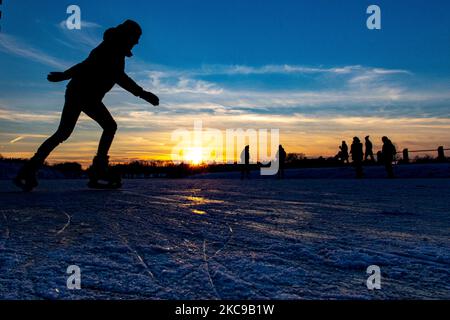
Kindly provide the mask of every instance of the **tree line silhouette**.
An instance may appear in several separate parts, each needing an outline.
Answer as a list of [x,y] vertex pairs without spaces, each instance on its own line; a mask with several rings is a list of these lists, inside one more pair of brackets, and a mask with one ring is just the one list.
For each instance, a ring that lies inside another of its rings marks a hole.
[[[155,178],[182,178],[203,173],[222,173],[243,172],[243,166],[247,163],[206,163],[198,165],[192,165],[188,163],[180,163],[176,164],[171,161],[160,160],[156,161],[147,161],[135,160],[131,162],[111,164],[121,174],[123,178],[131,179],[142,178],[146,179]],[[286,153],[283,147],[284,156],[281,157],[280,170],[277,178],[284,178],[284,169],[320,168],[345,167],[352,166],[354,167],[359,178],[361,166],[384,166],[382,151],[378,151],[376,155],[370,154],[370,148],[361,154],[361,150],[354,155],[348,149],[348,156],[345,155],[345,148],[341,145],[337,154],[329,157],[322,156],[311,158],[302,153]],[[393,156],[392,162],[399,164],[428,164],[449,162],[449,158],[445,156],[443,146],[435,150],[416,150],[421,152],[432,151],[438,151],[437,158],[428,154],[409,158],[409,153],[416,153],[414,150],[408,152],[408,158]],[[87,177],[88,169],[84,169],[80,163],[74,162],[65,162],[51,165],[45,162],[44,167],[55,170],[62,174],[66,179],[78,179]],[[23,164],[28,160],[17,158],[5,158],[0,153],[0,163]],[[245,173],[258,170],[262,167],[267,167],[271,164],[251,163],[248,161]],[[351,156],[360,158],[356,161],[351,159]],[[396,154],[403,153],[404,156],[406,148],[401,152],[396,152]]]

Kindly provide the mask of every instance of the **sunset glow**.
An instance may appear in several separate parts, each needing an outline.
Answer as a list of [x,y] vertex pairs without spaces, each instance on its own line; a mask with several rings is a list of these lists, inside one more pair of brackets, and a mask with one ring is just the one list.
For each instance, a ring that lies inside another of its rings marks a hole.
[[185,154],[184,158],[186,162],[187,162],[194,165],[198,165],[202,163],[204,159],[203,158],[203,149],[200,147],[194,147],[192,148],[188,148],[186,149],[184,154]]

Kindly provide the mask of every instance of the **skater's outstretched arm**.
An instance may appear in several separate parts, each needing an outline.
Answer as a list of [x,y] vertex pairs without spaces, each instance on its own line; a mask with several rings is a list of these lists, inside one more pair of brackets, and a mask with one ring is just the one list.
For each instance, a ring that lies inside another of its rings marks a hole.
[[71,79],[77,74],[80,73],[84,63],[83,62],[78,64],[63,72],[52,72],[47,76],[48,81],[53,82],[59,82]]
[[159,99],[157,96],[150,92],[146,91],[141,87],[132,79],[124,72],[120,75],[120,76],[117,82],[118,85],[122,87],[122,88],[139,97],[145,100],[155,106],[159,106]]

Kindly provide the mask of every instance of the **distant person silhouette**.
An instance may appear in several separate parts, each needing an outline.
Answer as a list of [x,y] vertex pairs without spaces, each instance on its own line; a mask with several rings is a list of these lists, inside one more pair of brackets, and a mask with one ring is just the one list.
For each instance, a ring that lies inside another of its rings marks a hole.
[[364,160],[367,161],[370,156],[371,162],[375,162],[375,160],[373,150],[373,145],[371,141],[370,140],[370,136],[366,136],[365,139],[365,153]]
[[396,149],[392,142],[388,137],[384,136],[385,137],[382,137],[383,144],[382,151],[382,160],[384,164],[387,174],[388,178],[394,178],[393,166],[393,162],[396,156]]
[[363,169],[362,165],[364,153],[363,155],[363,146],[359,138],[354,136],[353,141],[353,142],[351,146],[351,155],[352,153],[353,166],[355,167],[356,173],[356,177],[358,178],[362,178],[363,176]]
[[250,148],[248,144],[244,149],[241,154],[241,178],[242,180],[246,179],[250,179]]
[[338,155],[339,155],[339,157],[342,162],[346,162],[349,163],[349,155],[348,144],[347,146],[346,141],[342,141],[342,145],[339,147],[340,151]]
[[282,145],[279,145],[279,149],[277,155],[277,159],[279,167],[277,177],[280,179],[284,179],[285,175],[285,167],[286,157],[287,155]]
[[108,153],[117,129],[117,124],[102,101],[105,95],[117,84],[134,95],[143,99],[155,106],[159,105],[158,96],[146,91],[125,74],[125,57],[132,57],[132,48],[139,43],[142,32],[140,25],[132,20],[127,20],[116,27],[106,30],[103,37],[103,42],[91,52],[87,59],[82,62],[63,72],[51,72],[48,76],[48,80],[52,82],[58,82],[72,79],[67,86],[65,97],[65,102],[59,126],[56,132],[42,144],[35,154],[24,166],[20,171],[14,181],[18,186],[27,191],[31,190],[37,186],[36,173],[50,153],[60,144],[69,138],[76,124],[81,112],[85,113],[102,127],[103,131],[90,173],[90,186],[95,187],[99,179],[111,183],[111,178],[108,168]]

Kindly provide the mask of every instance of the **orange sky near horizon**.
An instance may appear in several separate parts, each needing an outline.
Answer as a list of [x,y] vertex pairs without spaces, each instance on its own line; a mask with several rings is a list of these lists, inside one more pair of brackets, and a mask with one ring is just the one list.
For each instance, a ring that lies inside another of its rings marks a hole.
[[[226,116],[193,116],[171,117],[166,120],[163,116],[153,115],[147,119],[142,118],[138,125],[143,127],[148,120],[148,125],[157,124],[161,127],[156,131],[133,130],[130,120],[117,117],[119,128],[110,152],[111,162],[127,162],[137,160],[173,160],[172,151],[176,144],[171,137],[174,130],[183,129],[193,132],[195,120],[208,119],[203,122],[204,129],[211,128],[218,128],[224,135],[227,129],[241,128],[245,129],[280,129],[280,142],[288,153],[302,153],[308,157],[333,156],[338,152],[338,147],[344,139],[350,146],[353,136],[358,136],[362,141],[366,135],[370,135],[373,143],[375,152],[381,149],[381,136],[388,135],[396,145],[399,152],[404,148],[411,150],[424,149],[437,150],[438,146],[450,146],[450,138],[448,134],[450,127],[450,119],[434,118],[416,119],[412,118],[390,119],[369,117],[325,118],[306,118],[298,115],[290,116],[267,117],[258,115]],[[75,161],[80,163],[84,166],[88,166],[95,154],[101,133],[101,129],[87,117],[82,117],[80,121],[82,128],[75,131],[72,137],[56,149],[48,159],[49,163]],[[42,134],[16,135],[0,134],[0,152],[4,157],[25,158],[31,157],[39,146],[58,124],[55,118],[48,126],[48,130]],[[209,161],[208,156],[202,155],[201,161]],[[186,145],[186,151],[190,146]]]

